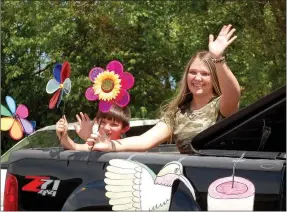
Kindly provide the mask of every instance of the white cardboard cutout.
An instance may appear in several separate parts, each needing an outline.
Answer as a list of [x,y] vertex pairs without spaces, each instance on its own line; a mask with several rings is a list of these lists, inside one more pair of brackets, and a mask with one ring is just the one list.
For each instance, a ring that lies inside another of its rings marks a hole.
[[255,190],[254,184],[248,180],[244,178],[235,176],[235,170],[237,162],[244,162],[244,157],[246,152],[244,152],[239,159],[234,161],[233,170],[232,176],[218,179],[211,184],[208,189],[208,198],[207,196],[208,211],[219,210],[226,210],[230,211],[233,210],[245,210],[252,211],[254,206],[254,202]]
[[227,211],[236,210],[245,210],[252,211],[253,209],[254,202],[255,188],[253,184],[248,180],[244,178],[234,176],[234,183],[232,178],[232,176],[229,177],[221,178],[215,181],[209,186],[208,193],[208,199],[207,197],[208,205],[208,211],[219,210],[229,210]]
[[189,181],[183,175],[183,168],[181,163],[177,161],[170,162],[163,167],[157,175],[145,165],[135,161],[118,159],[112,159],[107,167],[107,171],[105,174],[106,178],[104,179],[106,191],[107,191],[105,195],[110,199],[109,204],[112,205],[112,210],[159,210],[168,211],[170,207],[173,182],[177,179],[181,180],[189,189],[195,200],[195,193],[193,188]]

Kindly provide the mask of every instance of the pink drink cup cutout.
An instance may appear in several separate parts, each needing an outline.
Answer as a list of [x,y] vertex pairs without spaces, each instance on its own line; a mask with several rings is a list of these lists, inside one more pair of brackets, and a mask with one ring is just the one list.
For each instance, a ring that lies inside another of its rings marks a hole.
[[219,179],[215,181],[209,186],[208,193],[212,198],[221,199],[240,199],[249,197],[253,195],[254,195],[255,191],[254,185],[248,180],[240,177],[234,177],[234,183],[232,188],[232,175],[231,177],[227,177]]

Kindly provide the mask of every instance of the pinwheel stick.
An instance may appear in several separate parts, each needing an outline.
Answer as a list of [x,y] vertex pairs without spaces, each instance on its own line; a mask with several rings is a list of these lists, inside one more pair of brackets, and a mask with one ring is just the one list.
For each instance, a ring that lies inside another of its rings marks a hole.
[[[59,144],[61,144],[62,131],[61,133],[60,131],[60,136],[58,137],[59,141]],[[63,115],[62,114],[62,118],[66,120],[65,116]],[[67,130],[68,130],[68,129],[67,128]]]
[[63,101],[64,103],[63,108],[63,112],[62,112],[64,116],[65,112],[65,102],[66,102],[64,98]]
[[[63,100],[64,103],[62,113],[60,108],[59,110],[60,114],[64,119],[65,111],[65,104],[66,102],[64,97]],[[58,137],[59,141],[60,145],[61,143],[61,141],[62,133],[60,133],[60,137]],[[58,106],[59,106],[59,105],[58,104]]]

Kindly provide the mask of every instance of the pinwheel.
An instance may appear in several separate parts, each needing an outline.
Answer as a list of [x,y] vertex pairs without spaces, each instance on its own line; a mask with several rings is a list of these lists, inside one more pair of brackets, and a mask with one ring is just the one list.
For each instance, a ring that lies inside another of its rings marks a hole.
[[133,87],[134,83],[134,79],[133,75],[127,72],[124,72],[123,66],[118,60],[113,60],[106,65],[106,70],[100,67],[95,67],[89,71],[89,78],[94,84],[88,88],[85,93],[86,98],[90,101],[94,101],[99,100],[99,107],[100,111],[104,112],[108,112],[112,104],[115,103],[120,107],[124,107],[128,104],[130,100],[130,96],[127,90]]
[[5,116],[6,117],[1,117],[1,129],[2,131],[6,131],[10,130],[9,133],[11,137],[15,140],[19,140],[23,137],[23,133],[30,134],[34,131],[34,128],[31,122],[26,119],[28,117],[29,113],[28,108],[24,105],[22,104],[18,105],[17,110],[16,108],[16,104],[14,99],[10,96],[6,96],[5,99],[9,109],[9,111],[6,107],[1,104],[1,116]]
[[68,62],[64,62],[63,65],[58,63],[59,64],[56,64],[53,70],[54,79],[52,79],[47,83],[46,90],[47,93],[50,94],[54,93],[49,103],[49,109],[53,109],[57,104],[57,108],[62,100],[63,94],[69,94],[71,90],[71,81],[69,77],[70,77],[70,66]]

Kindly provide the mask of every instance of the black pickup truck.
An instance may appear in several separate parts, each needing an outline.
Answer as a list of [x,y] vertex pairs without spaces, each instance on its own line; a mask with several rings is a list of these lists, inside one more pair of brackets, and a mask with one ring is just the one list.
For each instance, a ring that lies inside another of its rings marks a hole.
[[[4,210],[70,211],[75,210],[124,210],[128,209],[139,210],[153,210],[157,209],[168,210],[208,210],[208,188],[215,180],[233,175],[234,162],[243,156],[240,162],[236,163],[235,176],[247,179],[253,183],[255,189],[253,211],[286,211],[286,85],[236,113],[207,129],[193,139],[193,148],[197,150],[196,154],[188,155],[179,153],[174,145],[162,145],[147,152],[123,152],[115,153],[66,151],[59,147],[51,148],[32,148],[11,153],[8,164],[4,198]],[[194,189],[194,194],[187,189],[186,183],[176,179],[170,185],[170,193],[166,192],[169,199],[164,203],[168,206],[160,205],[144,209],[142,200],[144,195],[157,199],[165,193],[158,194],[156,188],[147,194],[143,194],[142,189],[137,197],[124,198],[125,191],[118,192],[116,199],[112,196],[116,192],[106,192],[118,188],[136,188],[129,185],[128,175],[119,175],[121,171],[129,171],[128,166],[137,167],[133,170],[142,170],[139,179],[143,179],[144,173],[158,173],[158,179],[162,174],[163,167],[175,160],[174,164],[182,164],[181,168],[173,170],[179,171]],[[122,167],[115,167],[122,162]],[[116,184],[121,179],[122,185]],[[127,176],[124,180],[120,176]],[[130,203],[130,208],[125,206]],[[106,179],[111,176],[112,180]],[[122,198],[121,202],[116,201]]]

